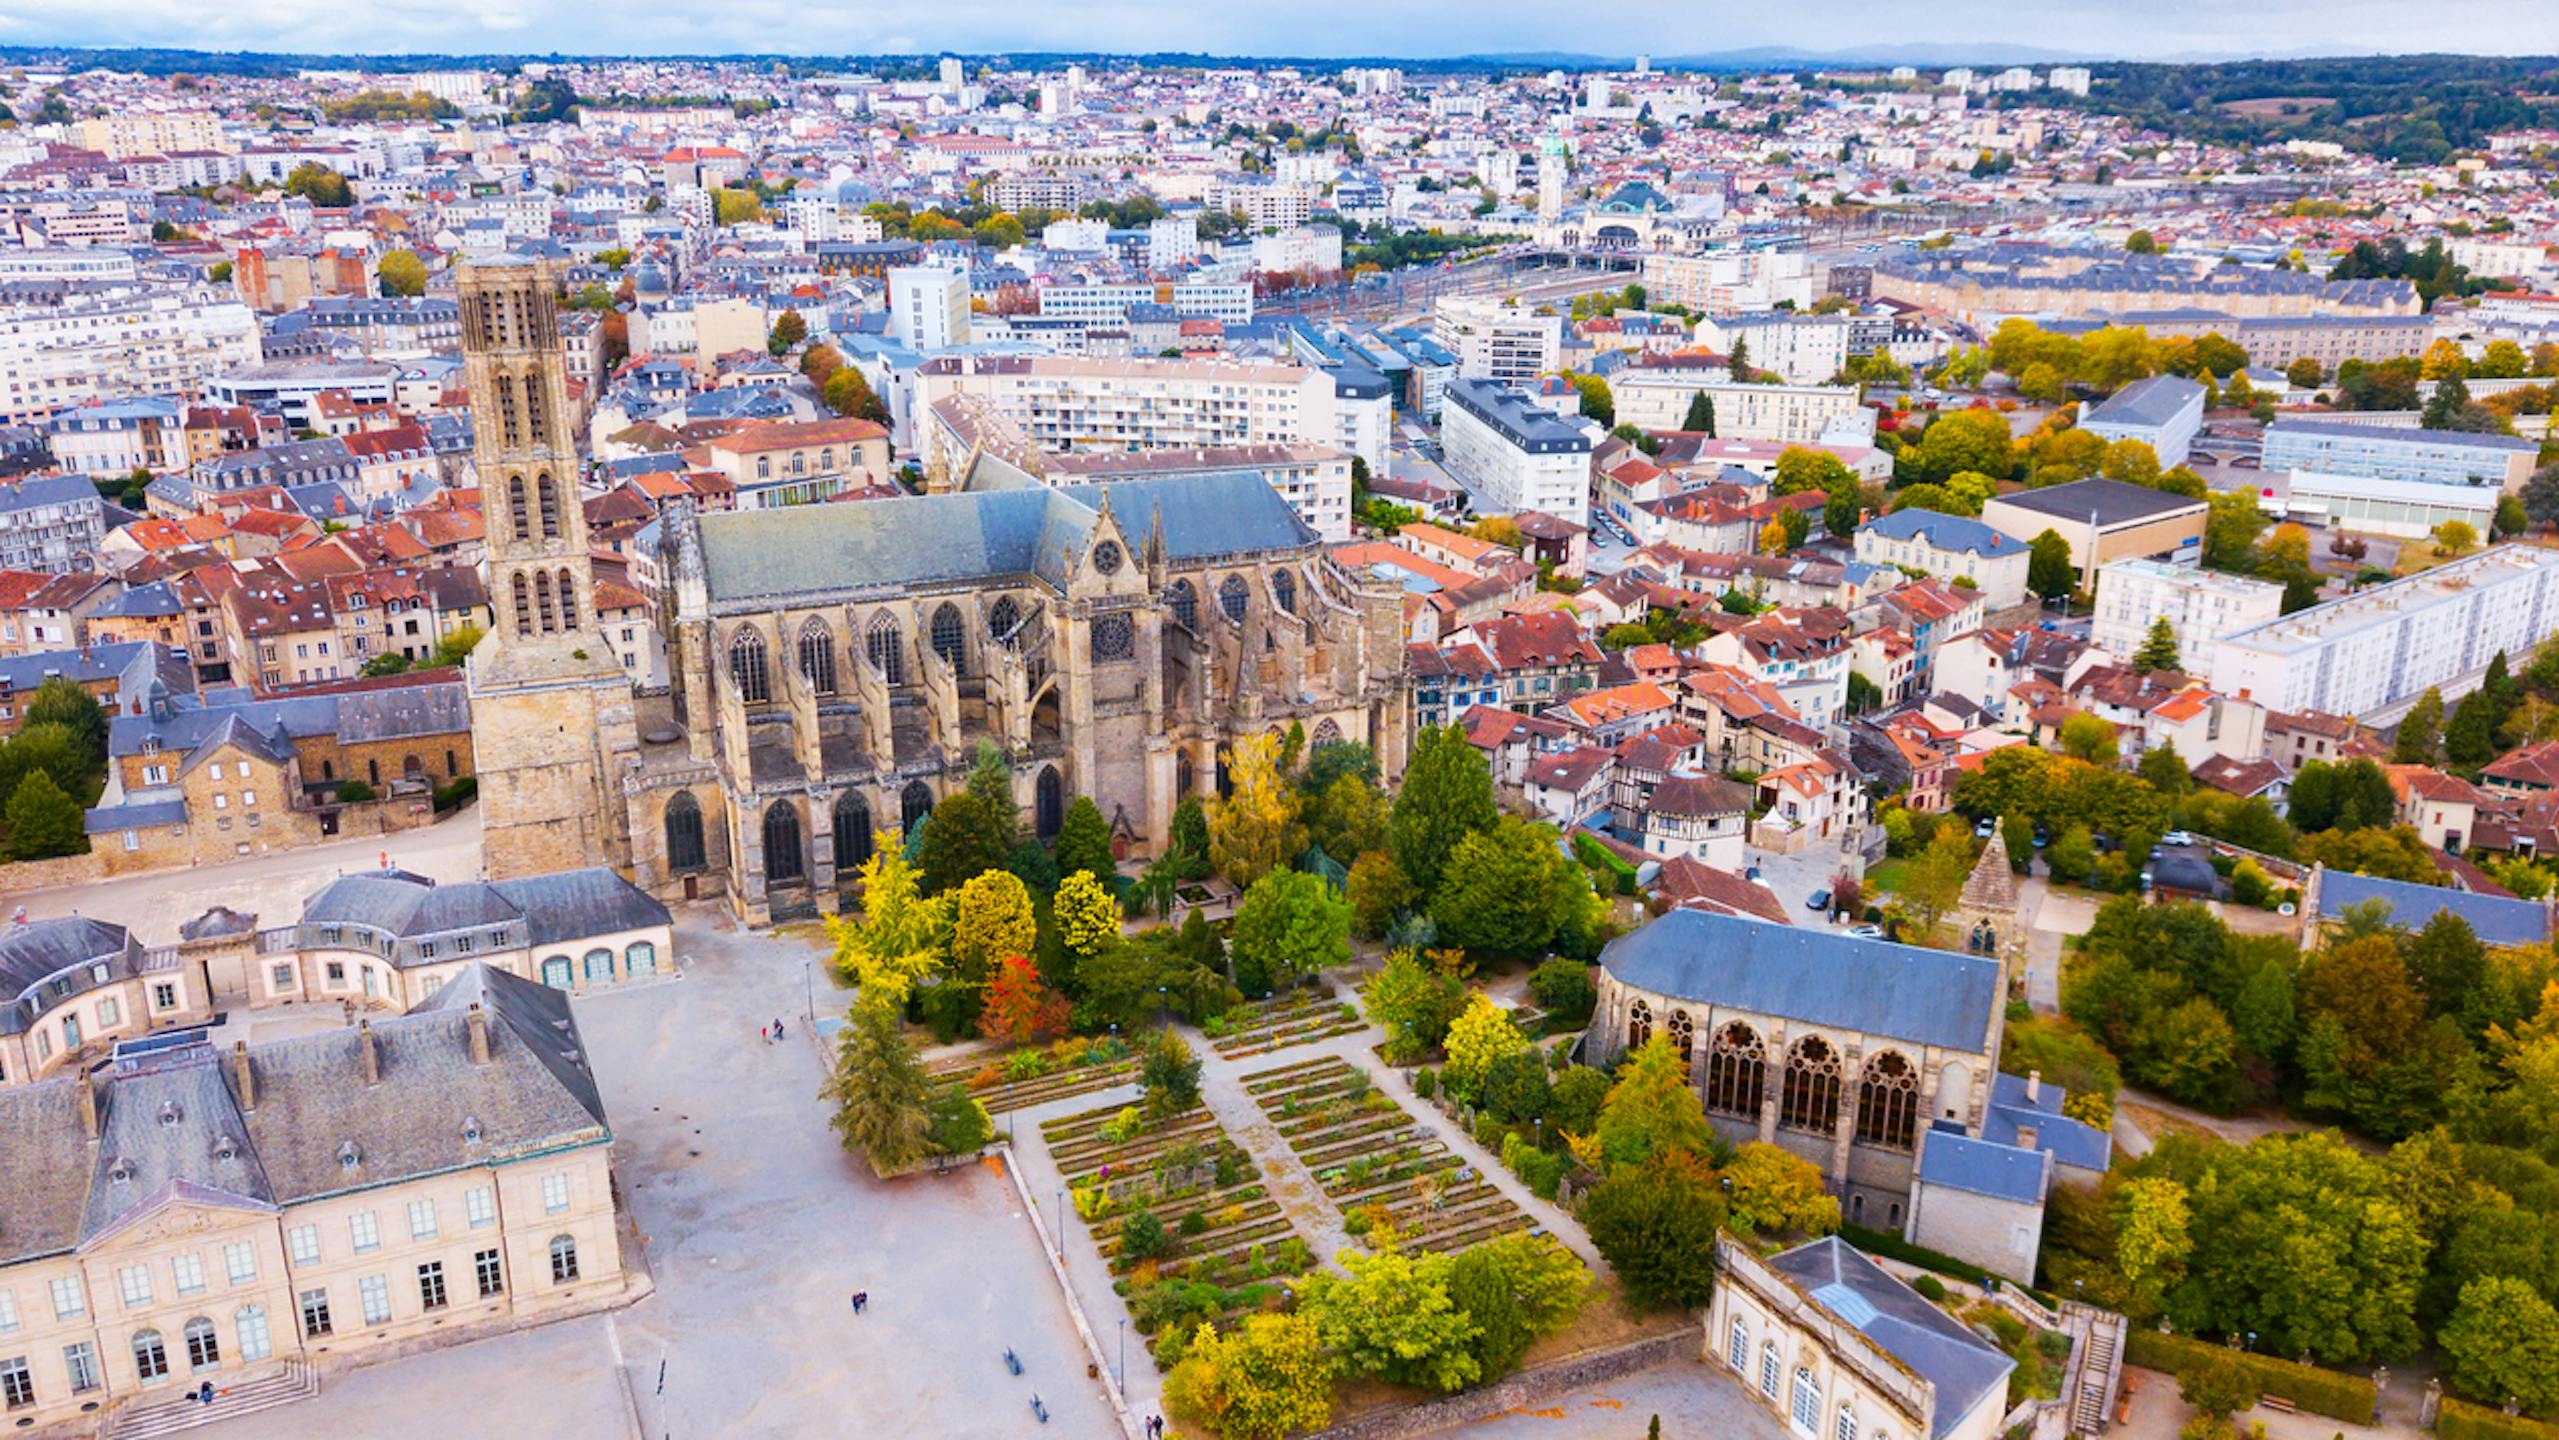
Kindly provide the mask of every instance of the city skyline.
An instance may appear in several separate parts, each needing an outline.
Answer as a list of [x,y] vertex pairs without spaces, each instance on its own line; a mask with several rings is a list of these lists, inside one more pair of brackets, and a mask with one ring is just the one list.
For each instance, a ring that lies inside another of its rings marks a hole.
[[1984,0],[1959,0],[1931,11],[1924,28],[1883,0],[1844,0],[1772,14],[1715,15],[1710,33],[1655,0],[1600,0],[1567,13],[1514,0],[1470,8],[1462,30],[1428,10],[1382,10],[1338,0],[1181,9],[1123,1],[1066,12],[993,0],[940,8],[927,26],[904,14],[848,5],[785,6],[776,0],[743,0],[714,9],[658,3],[595,11],[547,0],[489,0],[438,8],[284,0],[243,12],[208,11],[171,0],[37,1],[0,16],[0,45],[389,54],[411,53],[645,56],[816,54],[1196,53],[1257,58],[1607,58],[1625,56],[1837,59],[1845,63],[2047,63],[2054,59],[2188,60],[2436,53],[2559,54],[2559,11],[2525,16],[2496,0],[2450,0],[2421,12],[2376,0],[2323,4],[2281,0],[2241,11],[2184,0],[2135,7],[2116,0],[2063,0],[2040,11],[2035,29],[2020,35],[2013,14]]

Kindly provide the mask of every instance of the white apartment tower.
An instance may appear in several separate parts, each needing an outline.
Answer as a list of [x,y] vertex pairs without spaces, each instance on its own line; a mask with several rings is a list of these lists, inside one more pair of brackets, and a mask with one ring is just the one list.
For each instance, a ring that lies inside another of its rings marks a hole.
[[969,332],[969,288],[966,274],[955,268],[940,266],[893,267],[888,274],[891,332],[904,345],[924,355],[967,343]]

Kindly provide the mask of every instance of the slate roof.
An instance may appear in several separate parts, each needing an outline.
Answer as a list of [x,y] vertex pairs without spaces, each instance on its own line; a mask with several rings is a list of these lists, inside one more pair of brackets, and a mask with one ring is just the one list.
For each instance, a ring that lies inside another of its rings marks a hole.
[[2102,424],[2133,427],[2156,428],[2173,421],[2186,406],[2201,399],[2204,388],[2196,381],[2175,375],[2159,375],[2124,386],[2082,417],[2081,425]]
[[[24,1033],[47,1007],[100,984],[89,964],[106,963],[110,980],[133,975],[141,957],[141,947],[123,926],[76,916],[15,924],[0,932],[0,992],[8,997],[0,1007],[0,1033]],[[61,974],[49,997],[37,993],[44,980]]]
[[2111,1134],[2065,1116],[2061,1111],[2069,1093],[2065,1088],[2047,1081],[2039,1082],[2037,1096],[2028,1099],[2025,1077],[1995,1071],[1981,1138],[1999,1144],[2016,1145],[2019,1125],[2032,1125],[2037,1130],[2035,1149],[2051,1152],[2060,1164],[2103,1172],[2111,1160]]
[[2332,920],[2349,907],[2368,900],[2381,900],[2390,907],[2392,925],[2412,930],[2421,928],[2438,913],[2449,912],[2465,920],[2482,942],[2496,947],[2546,942],[2551,936],[2550,914],[2541,902],[2493,896],[2327,869],[2320,878],[2319,916]]
[[2205,502],[2180,495],[2100,477],[1998,496],[1990,503],[2085,523],[2093,513],[2100,529],[2108,529],[2202,508]]
[[1863,528],[1885,538],[1903,541],[1918,540],[1938,550],[1973,553],[1988,558],[2000,558],[2026,552],[2027,543],[1974,519],[1913,509],[1895,512],[1872,520]]
[[1600,962],[1619,982],[1640,991],[1980,1054],[2000,1008],[2000,967],[1996,961],[1823,930],[1782,925],[1690,910],[1674,910],[1607,945]]
[[1931,1129],[1924,1142],[1917,1173],[1923,1182],[2025,1205],[2039,1205],[2046,1195],[2047,1167],[2042,1152],[1968,1137],[1958,1132]]
[[1315,534],[1257,470],[1114,481],[1067,490],[1050,489],[985,455],[971,471],[972,489],[960,493],[904,497],[866,504],[704,514],[698,524],[705,577],[713,604],[822,592],[893,591],[921,585],[1027,575],[1061,588],[1106,503],[1134,551],[1160,520],[1167,557],[1176,564],[1221,555],[1300,550],[1318,544]]
[[[1936,1387],[1931,1437],[1947,1435],[1986,1398],[2004,1399],[2006,1380],[2016,1362],[1833,1235],[1770,1257],[1769,1264],[1871,1342]],[[1853,1322],[1844,1310],[1858,1313]]]

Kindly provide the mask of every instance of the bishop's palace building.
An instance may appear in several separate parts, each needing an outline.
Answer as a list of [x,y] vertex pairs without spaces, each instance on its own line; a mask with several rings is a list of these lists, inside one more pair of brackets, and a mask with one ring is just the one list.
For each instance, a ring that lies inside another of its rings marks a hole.
[[489,879],[608,863],[663,899],[723,896],[748,924],[838,909],[880,829],[908,830],[964,780],[982,740],[1011,758],[1017,796],[1042,836],[1054,835],[1072,795],[1090,794],[1129,851],[1161,847],[1181,797],[1216,793],[1232,741],[1300,723],[1312,741],[1370,742],[1391,776],[1408,748],[1400,609],[1394,588],[1344,569],[1257,470],[1052,489],[1026,446],[980,444],[921,496],[771,510],[702,513],[679,501],[640,537],[631,572],[651,578],[672,681],[665,691],[636,690],[598,629],[557,326],[558,274],[538,261],[506,256],[466,268],[460,294],[496,628],[471,656],[470,686]]

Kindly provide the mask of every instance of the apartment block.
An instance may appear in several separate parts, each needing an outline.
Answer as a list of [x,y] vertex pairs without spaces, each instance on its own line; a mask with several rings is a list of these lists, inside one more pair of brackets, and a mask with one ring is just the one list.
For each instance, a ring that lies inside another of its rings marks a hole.
[[[1332,444],[1337,432],[1334,379],[1323,370],[1286,364],[1178,360],[951,356],[926,363],[916,377],[915,414],[930,412],[940,401],[959,396],[976,396],[1042,451],[1111,450],[1274,444]],[[918,424],[926,465],[958,466],[966,453],[946,453],[948,432],[941,427]]]
[[1724,367],[1637,366],[1620,372],[1611,382],[1618,421],[1649,429],[1678,429],[1684,424],[1692,399],[1703,392],[1713,402],[1717,435],[1726,439],[1757,440],[1793,445],[1819,443],[1836,422],[1853,421],[1863,430],[1858,386],[1768,385],[1732,381]]
[[2262,465],[2268,471],[2305,470],[2334,475],[2443,484],[2486,485],[2518,492],[2534,470],[2539,445],[2532,439],[2510,436],[2289,418],[2279,420],[2264,431]]
[[1433,309],[1433,339],[1457,358],[1457,375],[1462,379],[1487,380],[1503,385],[1524,385],[1558,369],[1564,322],[1562,317],[1484,296],[1453,296],[1440,297]]
[[2226,636],[2279,618],[2283,586],[2260,580],[2148,559],[2126,559],[2107,564],[2098,571],[2091,642],[2118,662],[2128,662],[2143,644],[2155,619],[2165,618],[2177,635],[2181,665],[2198,673],[2208,664],[2216,642]]
[[1532,509],[1586,526],[1588,522],[1591,431],[1580,422],[1563,418],[1518,390],[1479,379],[1463,379],[1450,386],[1442,419],[1442,441],[1448,472],[1475,492],[1484,508],[1500,514]]
[[102,398],[177,393],[195,389],[206,374],[259,363],[263,354],[260,332],[250,308],[213,287],[113,291],[57,302],[0,306],[0,423],[36,423],[60,410]]

